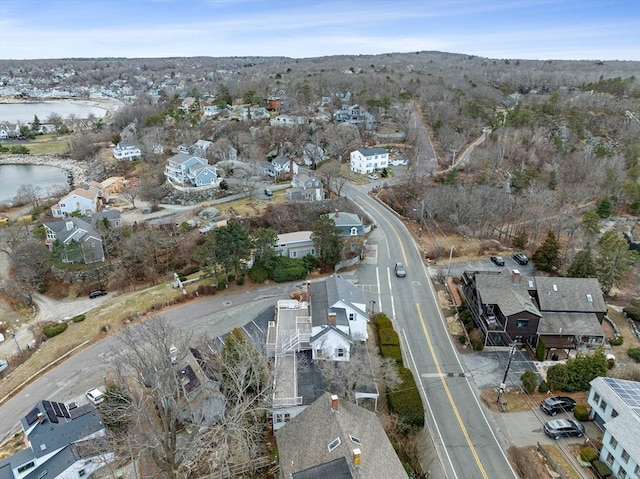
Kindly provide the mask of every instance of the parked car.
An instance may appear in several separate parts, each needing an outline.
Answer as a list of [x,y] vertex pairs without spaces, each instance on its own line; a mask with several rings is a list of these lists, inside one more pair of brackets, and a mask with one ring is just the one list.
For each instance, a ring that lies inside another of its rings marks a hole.
[[89,298],[92,299],[102,296],[107,295],[107,291],[105,290],[95,290],[89,293]]
[[556,440],[557,440],[561,437],[583,437],[586,428],[578,421],[571,419],[557,419],[546,422],[543,429],[546,435]]
[[540,409],[544,412],[549,415],[554,416],[558,413],[567,412],[573,411],[576,405],[576,401],[569,397],[559,396],[555,397],[550,397],[543,400],[540,404]]
[[103,394],[99,389],[95,388],[94,389],[87,391],[86,396],[89,401],[95,405],[97,405],[103,402],[105,398]]
[[264,194],[269,197],[272,197],[273,195],[273,193],[271,189],[267,188],[264,189]]
[[395,264],[395,273],[397,277],[405,277],[406,275],[406,269],[403,263],[398,262],[398,263]]
[[513,259],[518,263],[521,265],[525,265],[528,264],[528,260],[527,256],[522,253],[517,253],[513,255]]
[[498,266],[504,266],[505,264],[503,257],[493,255],[495,256],[491,256],[490,259],[492,262]]
[[372,180],[376,180],[378,179],[378,175],[376,174],[371,174],[367,176],[369,177],[368,178]]

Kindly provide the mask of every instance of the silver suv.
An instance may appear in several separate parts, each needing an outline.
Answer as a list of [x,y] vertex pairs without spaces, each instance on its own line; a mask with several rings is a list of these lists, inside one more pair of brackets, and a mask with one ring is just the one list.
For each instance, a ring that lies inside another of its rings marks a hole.
[[398,263],[395,264],[395,273],[397,277],[406,277],[406,269],[403,263],[398,262]]

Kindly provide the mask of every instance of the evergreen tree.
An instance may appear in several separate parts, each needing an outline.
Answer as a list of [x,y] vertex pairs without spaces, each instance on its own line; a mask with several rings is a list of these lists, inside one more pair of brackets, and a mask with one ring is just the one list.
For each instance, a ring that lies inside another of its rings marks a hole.
[[582,223],[584,230],[585,234],[589,237],[593,237],[597,236],[600,232],[600,216],[596,211],[592,210],[585,213],[582,218]]
[[640,255],[636,251],[630,250],[626,241],[616,231],[610,230],[603,234],[598,241],[599,248],[599,252],[597,264],[597,273],[603,292],[606,294],[624,278],[630,269],[638,260]]
[[560,266],[560,244],[555,235],[552,231],[548,231],[547,237],[540,247],[535,252],[532,258],[535,264],[536,268],[542,271],[549,272],[557,271]]
[[593,278],[597,277],[597,273],[590,245],[588,245],[585,249],[577,253],[567,271],[567,276],[573,278]]
[[34,134],[38,134],[40,131],[41,126],[42,126],[40,121],[37,115],[34,115],[34,119],[31,125],[31,130]]
[[514,247],[520,249],[525,249],[527,244],[529,240],[528,238],[528,234],[524,228],[520,229],[520,231],[519,229],[513,237],[512,242]]
[[237,277],[240,270],[241,262],[250,258],[251,250],[251,242],[246,232],[238,221],[230,221],[226,226],[215,228],[213,232],[214,245],[213,246],[213,253],[219,264],[221,264],[226,272],[233,272]]
[[311,237],[317,250],[319,259],[325,264],[333,267],[340,261],[340,246],[339,229],[335,226],[335,222],[327,215],[321,215],[313,224]]
[[612,212],[612,202],[607,198],[603,198],[597,202],[595,211],[599,216],[601,218],[607,218],[611,216]]
[[277,234],[273,228],[259,228],[256,231],[252,239],[254,250],[254,258],[255,264],[265,268],[268,270],[273,270],[278,254],[274,246],[277,242]]

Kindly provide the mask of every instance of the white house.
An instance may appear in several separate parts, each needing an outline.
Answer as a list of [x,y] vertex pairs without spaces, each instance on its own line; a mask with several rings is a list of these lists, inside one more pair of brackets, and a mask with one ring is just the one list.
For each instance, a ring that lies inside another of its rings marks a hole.
[[292,258],[301,258],[309,254],[316,256],[316,250],[314,242],[311,238],[312,231],[298,231],[294,232],[281,234],[277,235],[277,242],[275,249],[280,257],[281,256]]
[[295,126],[304,125],[306,121],[305,117],[300,116],[286,115],[282,114],[275,117],[271,118],[270,123],[271,126]]
[[271,161],[273,168],[277,174],[284,174],[289,173],[298,174],[299,167],[296,162],[289,158],[283,155],[279,155]]
[[26,448],[0,461],[0,477],[8,479],[67,478],[75,478],[91,477],[93,473],[115,460],[115,455],[105,439],[105,429],[98,411],[92,404],[71,407],[64,403],[44,400],[38,403],[20,422]]
[[359,149],[350,153],[350,168],[352,172],[363,174],[371,173],[389,166],[389,155],[387,149],[377,147],[375,148]]
[[96,187],[88,186],[77,188],[59,200],[59,202],[51,207],[52,215],[57,218],[61,218],[75,212],[79,212],[84,215],[86,215],[97,212],[102,202],[103,198],[102,190]]
[[591,417],[598,426],[604,431],[599,459],[607,464],[617,478],[636,478],[640,477],[640,423],[640,382],[619,379],[608,377],[599,377],[591,381],[591,387],[587,401],[591,409]]
[[142,154],[141,150],[136,144],[128,142],[119,142],[116,146],[112,148],[112,153],[114,157],[119,160],[127,160],[132,161],[141,158]]
[[308,176],[303,174],[295,174],[292,179],[290,188],[286,190],[286,195],[289,200],[296,200],[319,201],[323,200],[325,197],[323,184],[319,179],[312,176]]

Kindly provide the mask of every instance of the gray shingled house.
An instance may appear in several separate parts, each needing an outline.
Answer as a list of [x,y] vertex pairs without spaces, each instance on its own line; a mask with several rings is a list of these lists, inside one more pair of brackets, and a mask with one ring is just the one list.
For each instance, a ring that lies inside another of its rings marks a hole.
[[404,479],[408,477],[376,414],[351,402],[342,400],[336,396],[326,393],[275,433],[278,448],[280,467],[279,477],[283,479],[315,479],[364,477],[369,478]]

